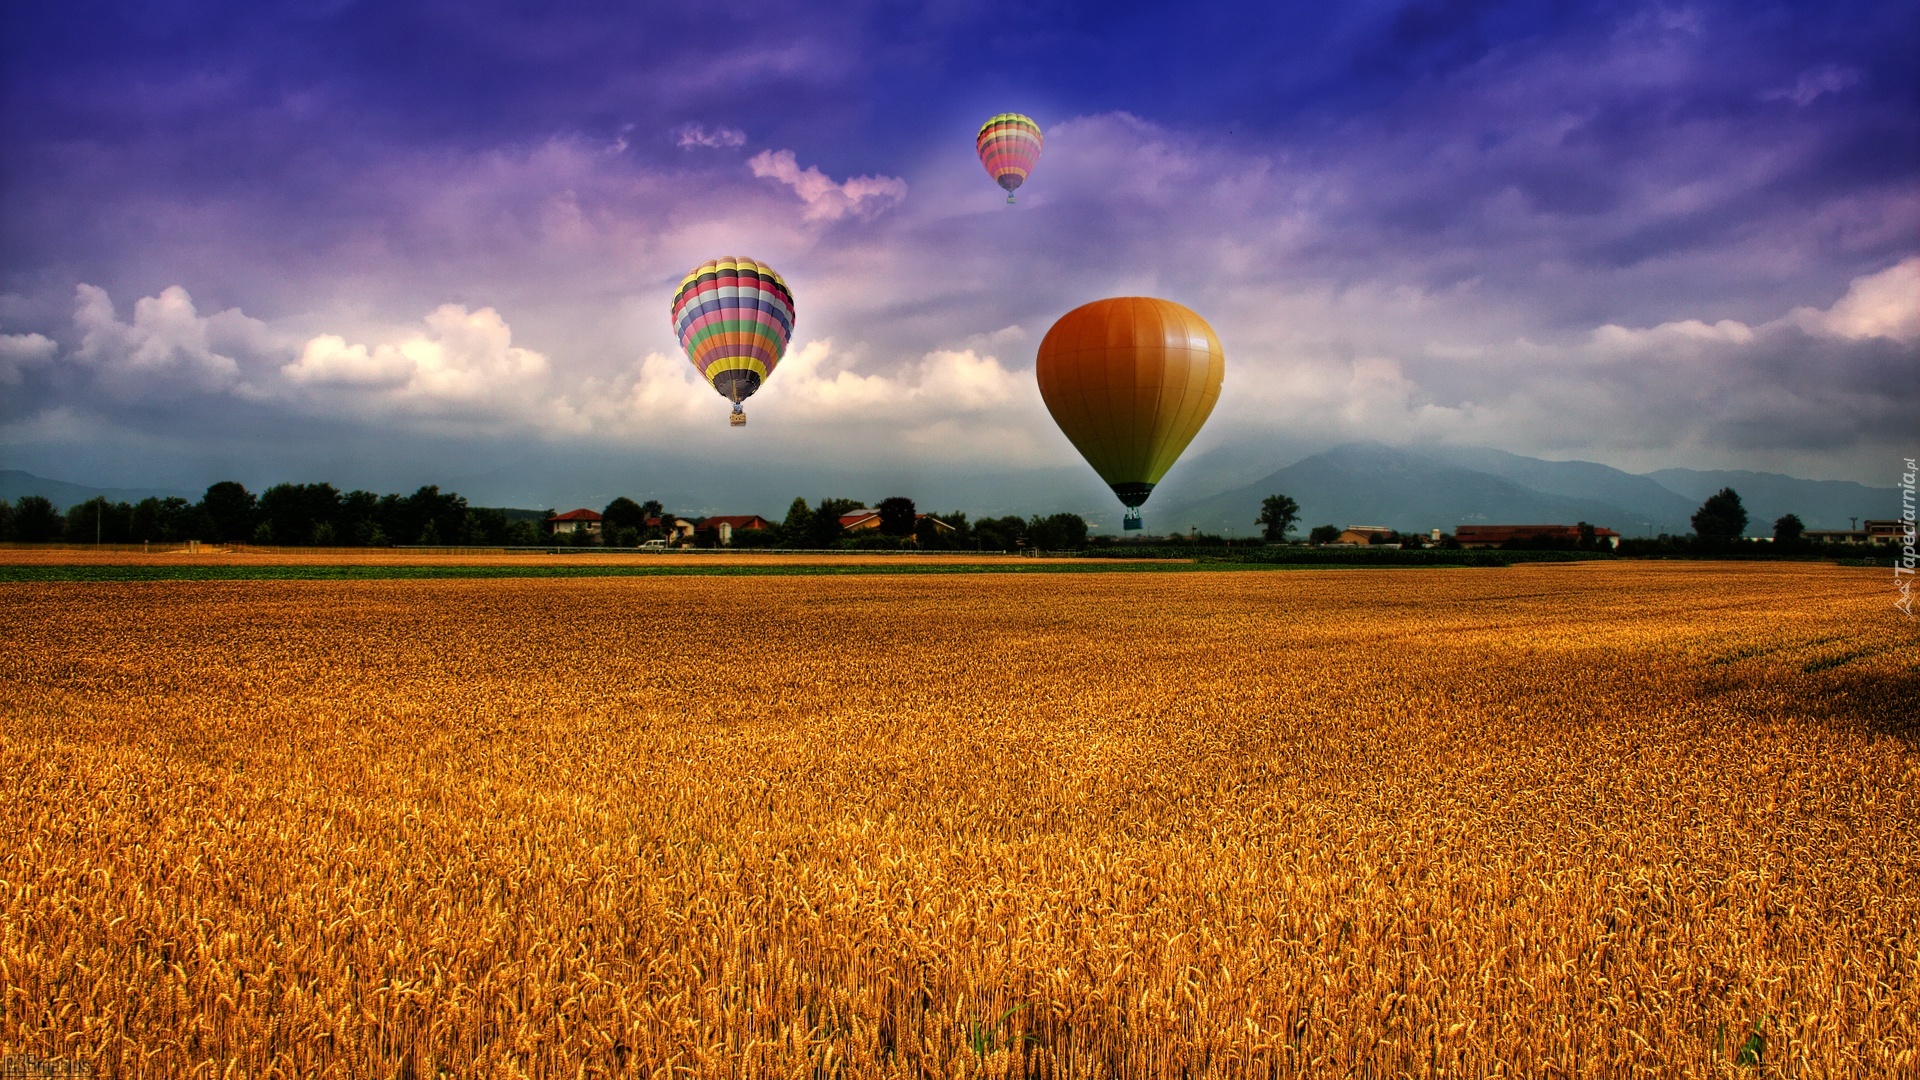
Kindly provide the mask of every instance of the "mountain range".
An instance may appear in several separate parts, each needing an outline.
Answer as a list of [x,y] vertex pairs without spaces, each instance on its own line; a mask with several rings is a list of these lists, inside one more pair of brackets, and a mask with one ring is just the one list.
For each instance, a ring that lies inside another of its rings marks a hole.
[[1396,447],[1364,441],[1341,445],[1305,458],[1254,481],[1214,495],[1146,510],[1149,531],[1191,527],[1222,534],[1249,534],[1266,495],[1287,494],[1301,505],[1301,530],[1320,524],[1385,526],[1403,531],[1452,530],[1460,524],[1515,524],[1591,522],[1629,536],[1688,533],[1691,515],[1707,497],[1725,486],[1738,491],[1749,516],[1748,535],[1770,535],[1773,520],[1792,512],[1809,528],[1848,528],[1849,518],[1898,517],[1899,491],[1844,481],[1814,481],[1773,473],[1667,469],[1641,476],[1592,462],[1542,460],[1482,447]]
[[[1216,448],[1185,462],[1144,508],[1148,532],[1199,530],[1225,535],[1252,536],[1263,498],[1284,493],[1301,504],[1300,531],[1322,524],[1386,526],[1404,531],[1451,530],[1462,524],[1594,523],[1630,536],[1685,534],[1701,501],[1724,486],[1739,491],[1749,514],[1749,535],[1768,535],[1776,517],[1794,512],[1808,528],[1846,528],[1852,519],[1897,517],[1900,507],[1898,489],[1757,472],[1668,469],[1641,475],[1590,462],[1541,460],[1486,447],[1396,447],[1360,441],[1313,453],[1276,470],[1264,465],[1285,451],[1240,443]],[[476,505],[599,507],[618,494],[659,499],[678,512],[692,514],[756,512],[778,519],[794,495],[871,498],[904,493],[928,510],[965,510],[976,516],[1074,511],[1103,532],[1118,529],[1120,507],[1084,466],[1022,471],[918,474],[877,466],[871,470],[808,470],[794,462],[746,472],[714,463],[653,461],[629,463],[584,458],[527,463],[445,480],[443,489],[461,492]],[[0,469],[0,499],[40,494],[62,508],[100,496],[119,502],[172,494],[195,500],[200,491],[97,487]],[[1197,490],[1217,493],[1181,499],[1176,495]]]

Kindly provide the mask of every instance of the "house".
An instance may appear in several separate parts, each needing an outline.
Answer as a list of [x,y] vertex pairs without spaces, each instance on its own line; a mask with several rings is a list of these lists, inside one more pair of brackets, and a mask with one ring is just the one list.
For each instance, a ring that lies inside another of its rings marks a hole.
[[678,543],[692,540],[698,528],[698,521],[672,515],[671,517],[649,517],[644,519],[643,526],[645,530],[664,529],[667,533],[669,543]]
[[[1460,525],[1455,530],[1455,540],[1463,548],[1493,548],[1516,542],[1520,543],[1543,542],[1573,546],[1581,541],[1581,529],[1575,525]],[[1593,527],[1593,534],[1596,544],[1617,548],[1620,541],[1619,533],[1603,527]]]
[[1371,526],[1350,526],[1343,530],[1334,542],[1338,544],[1347,545],[1365,546],[1376,543],[1386,543],[1395,531],[1387,527]]
[[557,515],[549,519],[554,535],[571,534],[581,532],[598,537],[602,531],[603,518],[601,514],[589,509],[581,508]]
[[1886,519],[1884,520],[1867,520],[1863,522],[1868,542],[1875,544],[1894,545],[1904,545],[1909,537],[1908,529],[1912,527],[1904,519]]
[[696,528],[695,535],[706,542],[719,546],[727,546],[731,544],[734,532],[749,530],[763,530],[771,528],[771,522],[758,515],[717,515],[701,519]]
[[[880,511],[872,508],[863,508],[842,515],[839,520],[842,532],[851,533],[879,530],[881,521]],[[937,530],[948,532],[956,531],[953,525],[925,513],[916,513],[916,527],[922,522],[931,520]]]

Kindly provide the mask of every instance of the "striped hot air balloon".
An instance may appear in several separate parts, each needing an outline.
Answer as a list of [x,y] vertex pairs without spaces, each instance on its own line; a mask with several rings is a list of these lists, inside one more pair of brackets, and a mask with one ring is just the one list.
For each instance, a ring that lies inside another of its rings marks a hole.
[[746,422],[741,402],[756,392],[784,355],[795,320],[794,297],[784,281],[768,266],[753,259],[729,256],[707,261],[689,272],[674,295],[671,311],[675,332],[692,365],[720,395],[734,403],[729,422],[736,427]]
[[1203,425],[1219,398],[1224,372],[1224,356],[1220,341],[1203,318],[1181,304],[1150,297],[1119,297],[1092,302],[1064,314],[1048,331],[1038,349],[1036,372],[1042,399],[1061,430],[1128,509],[1123,528],[1141,529],[1140,507]]
[[1040,128],[1030,117],[1015,113],[1004,113],[992,117],[982,125],[976,140],[977,152],[987,172],[1008,194],[1007,203],[1014,203],[1014,192],[1030,174],[1040,155],[1043,141]]

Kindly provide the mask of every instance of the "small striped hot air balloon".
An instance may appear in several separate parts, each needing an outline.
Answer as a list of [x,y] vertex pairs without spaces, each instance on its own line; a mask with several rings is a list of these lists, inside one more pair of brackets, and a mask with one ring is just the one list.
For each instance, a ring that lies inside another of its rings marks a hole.
[[720,395],[733,403],[730,425],[741,426],[746,420],[741,404],[771,375],[787,348],[795,318],[794,297],[784,281],[768,266],[753,259],[729,256],[704,262],[687,274],[673,297],[671,312],[675,332],[692,365]]
[[1058,426],[1128,509],[1123,528],[1141,529],[1140,507],[1206,421],[1219,398],[1224,372],[1224,352],[1212,328],[1199,315],[1178,303],[1150,297],[1119,297],[1092,302],[1066,313],[1049,329],[1038,349],[1036,372],[1042,398]]
[[1040,128],[1030,117],[1015,113],[1002,113],[991,118],[980,127],[976,142],[977,152],[988,174],[1008,193],[1007,203],[1015,203],[1014,192],[1030,174],[1040,156],[1043,140]]

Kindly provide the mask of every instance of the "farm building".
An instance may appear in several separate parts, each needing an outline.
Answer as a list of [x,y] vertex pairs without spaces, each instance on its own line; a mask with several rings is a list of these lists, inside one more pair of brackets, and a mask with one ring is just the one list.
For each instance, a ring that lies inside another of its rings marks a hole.
[[601,514],[589,509],[580,508],[550,518],[553,534],[558,535],[582,532],[595,536],[601,535],[603,519]]
[[763,530],[771,528],[771,522],[759,515],[718,515],[701,519],[695,530],[695,536],[719,546],[730,545],[735,532],[758,529]]
[[[863,508],[840,516],[840,525],[843,532],[852,533],[876,530],[880,527],[880,511],[872,508]],[[924,513],[915,513],[916,523],[931,520],[937,529],[947,532],[954,532],[954,527],[948,523]]]
[[[1455,530],[1455,539],[1462,548],[1483,548],[1498,547],[1511,542],[1547,541],[1556,543],[1577,544],[1581,538],[1580,527],[1573,525],[1460,525]],[[1593,535],[1596,543],[1611,547],[1618,547],[1620,538],[1618,533],[1608,528],[1593,527]]]
[[1348,526],[1339,536],[1335,542],[1339,544],[1365,546],[1377,543],[1386,543],[1393,534],[1394,530],[1379,526]]

